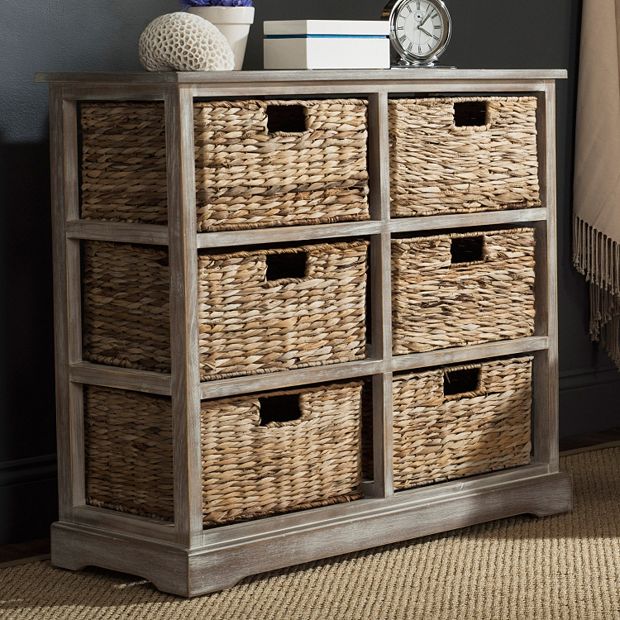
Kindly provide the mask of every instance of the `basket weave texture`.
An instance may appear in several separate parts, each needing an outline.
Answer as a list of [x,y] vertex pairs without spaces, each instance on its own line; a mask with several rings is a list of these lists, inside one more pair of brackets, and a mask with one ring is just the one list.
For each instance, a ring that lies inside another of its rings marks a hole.
[[203,402],[202,407],[203,512],[205,525],[221,524],[233,521],[352,500],[360,497],[358,488],[361,481],[361,382],[269,394],[260,398],[267,398],[283,394],[292,395],[299,394],[300,419],[287,422],[272,422],[261,426],[261,402],[257,396],[243,397]]
[[84,242],[82,246],[83,274],[83,359],[97,363],[121,367],[170,373],[170,278],[166,251],[132,244],[117,244],[105,242]]
[[90,386],[85,387],[85,418],[86,492],[88,504],[113,510],[172,522],[174,514],[173,504],[172,419],[170,400],[134,392]]
[[[391,100],[389,106],[392,216],[400,217],[524,208],[541,205],[538,172],[536,115],[537,102],[535,97],[510,97],[462,98],[417,98]],[[486,106],[486,118],[483,125],[455,126],[455,104],[478,102]]]
[[[302,246],[294,249],[275,249],[227,254],[201,255],[199,262],[199,310],[201,375],[204,380],[240,374],[250,374],[358,360],[365,358],[365,304],[368,243],[363,241]],[[306,254],[306,277],[266,280],[269,257],[287,255],[292,252]]]
[[[202,253],[198,254],[199,340],[201,381],[351,361],[365,358],[365,305],[368,244],[365,240],[229,253]],[[84,358],[93,362],[142,370],[170,372],[169,307],[169,274],[166,251],[128,244],[89,242],[85,244],[83,278],[84,302]],[[305,256],[305,276],[270,280],[267,276],[270,257],[281,256],[286,260],[300,254]]]
[[[207,526],[353,500],[360,497],[361,383],[353,382],[297,390],[208,401],[201,403],[201,424],[203,520]],[[168,521],[173,519],[172,452],[172,416],[170,399],[106,388],[86,387],[86,442],[87,502],[91,505]],[[299,395],[300,418],[285,422],[272,421],[261,426],[261,402],[274,397]]]
[[[198,102],[194,106],[198,231],[236,230],[296,224],[314,224],[368,219],[367,128],[367,103],[360,99],[294,101],[254,100]],[[167,193],[164,108],[160,103],[92,103],[81,106],[82,166],[82,218],[89,219],[165,224],[167,220]],[[300,106],[304,125],[301,131],[269,131],[270,110],[277,108],[280,115]]]
[[[532,357],[523,357],[407,374],[395,377],[393,386],[394,402],[394,487],[401,489],[528,464],[530,460],[531,442],[531,394]],[[475,391],[444,396],[444,381],[448,381],[451,372],[480,368],[480,379]]]
[[163,224],[167,222],[166,146],[164,106],[160,103],[85,103],[80,106],[81,134],[81,218],[88,219]]
[[[196,178],[199,221],[199,230],[244,229],[290,224],[313,224],[368,219],[368,175],[366,166],[367,122],[367,105],[365,101],[351,99],[293,101],[226,101],[199,103],[195,109]],[[284,109],[288,106],[302,106],[307,129],[302,132],[268,132],[269,110],[272,106]]]
[[[392,240],[393,326],[393,350],[396,355],[531,336],[534,332],[535,237],[533,229],[523,228],[484,232],[460,233]],[[478,240],[482,248],[482,260],[453,263],[453,242],[460,239]]]

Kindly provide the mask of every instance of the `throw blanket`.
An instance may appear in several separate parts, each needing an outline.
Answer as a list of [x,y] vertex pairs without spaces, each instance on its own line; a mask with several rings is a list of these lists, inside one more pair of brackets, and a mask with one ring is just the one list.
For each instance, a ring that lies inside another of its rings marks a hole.
[[620,0],[584,0],[583,7],[577,114],[574,202],[573,262],[590,284],[590,333],[593,340],[600,340],[615,363],[620,369]]

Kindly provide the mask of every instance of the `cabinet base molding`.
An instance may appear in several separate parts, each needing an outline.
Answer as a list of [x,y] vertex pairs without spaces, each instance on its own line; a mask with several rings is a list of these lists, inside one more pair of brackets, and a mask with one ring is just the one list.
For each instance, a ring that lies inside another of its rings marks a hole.
[[[361,500],[360,509],[338,517],[331,516],[329,509],[315,509],[317,518],[302,524],[281,523],[279,528],[266,524],[264,533],[244,534],[238,525],[219,529],[213,543],[190,548],[145,538],[116,533],[76,523],[58,522],[52,526],[52,565],[73,571],[95,566],[139,576],[152,582],[159,590],[186,597],[198,596],[230,588],[244,578],[255,574],[365,549],[421,537],[502,518],[525,514],[541,517],[570,511],[572,507],[571,477],[564,473],[551,473],[527,479],[490,484],[484,488],[459,490],[458,486],[450,485],[451,492],[440,498],[441,486],[437,487],[438,495],[432,500],[416,497],[417,493],[398,494],[392,498]],[[228,530],[231,536],[224,536],[224,530]]]

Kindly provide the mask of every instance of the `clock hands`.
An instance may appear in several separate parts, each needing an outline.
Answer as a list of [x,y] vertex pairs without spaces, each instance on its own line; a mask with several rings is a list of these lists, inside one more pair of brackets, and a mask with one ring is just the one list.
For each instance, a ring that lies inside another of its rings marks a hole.
[[424,18],[418,26],[418,29],[422,29],[421,28],[426,22],[428,20],[433,9],[432,5],[427,11],[427,12]]
[[429,7],[426,14],[423,19],[418,25],[415,30],[418,30],[430,37],[434,37],[435,39],[434,35],[429,32],[425,29],[424,30],[423,25],[427,22],[433,11],[433,6]]

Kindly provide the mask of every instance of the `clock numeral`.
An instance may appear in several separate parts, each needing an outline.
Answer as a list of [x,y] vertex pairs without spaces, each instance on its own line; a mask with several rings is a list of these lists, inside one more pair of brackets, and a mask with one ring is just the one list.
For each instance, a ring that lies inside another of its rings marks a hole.
[[437,35],[432,35],[435,40],[439,41],[439,37],[435,36]]
[[404,26],[397,26],[397,30],[402,31],[400,30],[404,30]]
[[409,43],[408,48],[407,46],[407,51],[410,52],[411,52],[413,46],[412,43]]
[[421,45],[418,45],[418,54],[421,54]]
[[441,25],[434,25],[434,29],[436,30],[441,28]]

